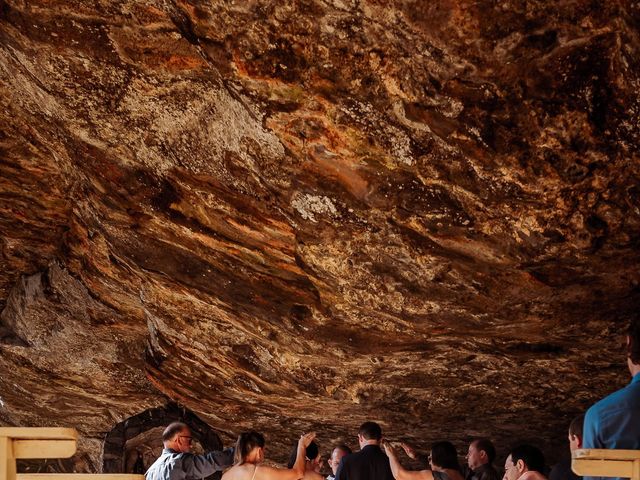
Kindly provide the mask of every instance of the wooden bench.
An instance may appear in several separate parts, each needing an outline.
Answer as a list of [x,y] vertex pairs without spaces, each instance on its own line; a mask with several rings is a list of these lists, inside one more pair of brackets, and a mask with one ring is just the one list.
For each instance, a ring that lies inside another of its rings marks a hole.
[[605,477],[618,477],[629,478],[633,480],[640,480],[640,450],[589,449],[579,449],[572,452],[572,470],[578,475],[584,476]]
[[124,474],[69,474],[65,473],[59,474],[42,473],[30,474],[18,474],[16,470],[16,459],[42,459],[69,458],[75,454],[77,442],[77,433],[75,429],[67,428],[24,428],[0,427],[0,480],[58,480],[62,478],[72,480],[144,480],[144,475]]

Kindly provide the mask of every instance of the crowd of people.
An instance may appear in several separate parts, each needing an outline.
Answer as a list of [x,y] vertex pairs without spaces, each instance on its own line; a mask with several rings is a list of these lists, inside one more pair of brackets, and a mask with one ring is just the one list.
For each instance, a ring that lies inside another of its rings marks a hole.
[[[364,422],[358,432],[359,451],[354,453],[347,445],[338,445],[332,449],[327,463],[332,472],[326,476],[322,474],[323,464],[314,432],[301,435],[292,453],[288,466],[280,468],[264,465],[265,438],[262,434],[252,431],[240,434],[235,446],[225,450],[198,455],[191,453],[192,437],[189,427],[183,423],[173,423],[166,428],[163,434],[164,451],[146,473],[146,480],[199,480],[223,470],[222,480],[502,480],[575,480],[579,478],[572,472],[569,455],[560,461],[548,472],[543,452],[533,445],[523,444],[510,449],[504,464],[504,474],[500,474],[495,466],[496,450],[490,439],[478,438],[469,443],[464,469],[460,464],[455,446],[450,441],[440,441],[433,444],[427,456],[421,455],[408,443],[395,443],[384,440],[380,425],[374,422]],[[630,324],[627,334],[627,365],[632,378],[630,384],[596,403],[586,413],[575,418],[568,427],[569,449],[591,448],[606,449],[640,449],[640,316]],[[408,457],[423,465],[420,470],[409,470],[402,465],[398,456],[401,449]]]

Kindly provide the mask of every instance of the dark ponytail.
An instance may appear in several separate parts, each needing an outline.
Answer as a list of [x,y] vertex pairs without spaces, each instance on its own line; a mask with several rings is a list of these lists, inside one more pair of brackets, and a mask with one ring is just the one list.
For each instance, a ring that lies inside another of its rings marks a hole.
[[[318,446],[314,441],[307,447],[305,452],[307,460],[314,460],[318,456],[319,452]],[[296,462],[297,458],[297,454],[298,448],[297,443],[293,449],[290,456],[287,468],[292,469]]]
[[452,443],[447,441],[441,441],[433,444],[431,448],[431,456],[433,465],[446,469],[452,469],[460,472],[462,471],[458,461],[457,451]]
[[234,465],[240,465],[245,462],[246,458],[253,449],[257,447],[262,448],[265,446],[265,440],[263,435],[255,431],[251,431],[247,432],[244,432],[240,434],[236,443],[234,455]]

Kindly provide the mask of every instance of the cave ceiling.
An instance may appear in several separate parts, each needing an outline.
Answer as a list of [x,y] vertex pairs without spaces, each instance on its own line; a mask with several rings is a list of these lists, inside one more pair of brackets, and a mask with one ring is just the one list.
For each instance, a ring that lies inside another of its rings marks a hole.
[[387,1],[379,0],[114,1],[0,0],[0,423],[7,425],[61,425],[79,428],[82,448],[98,466],[102,438],[118,421],[173,400],[197,413],[229,444],[240,431],[253,427],[266,433],[273,457],[281,459],[301,430],[317,429],[321,445],[353,437],[361,420],[379,420],[390,438],[411,440],[421,446],[446,438],[462,447],[471,436],[488,435],[502,452],[516,440],[534,440],[551,458],[563,447],[568,421],[592,402],[628,381],[620,333],[640,300],[640,158],[640,10],[634,2],[546,1]]

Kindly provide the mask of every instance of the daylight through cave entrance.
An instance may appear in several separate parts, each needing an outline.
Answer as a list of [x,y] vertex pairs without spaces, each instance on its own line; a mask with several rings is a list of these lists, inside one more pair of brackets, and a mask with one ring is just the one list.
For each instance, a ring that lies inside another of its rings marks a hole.
[[222,448],[222,442],[214,430],[191,411],[174,403],[171,403],[164,407],[149,409],[137,415],[131,417],[118,424],[105,436],[103,456],[103,473],[144,473],[149,466],[160,456],[163,446],[161,436],[165,427],[172,422],[179,421],[183,422],[191,428],[193,436],[193,451],[199,453]]

